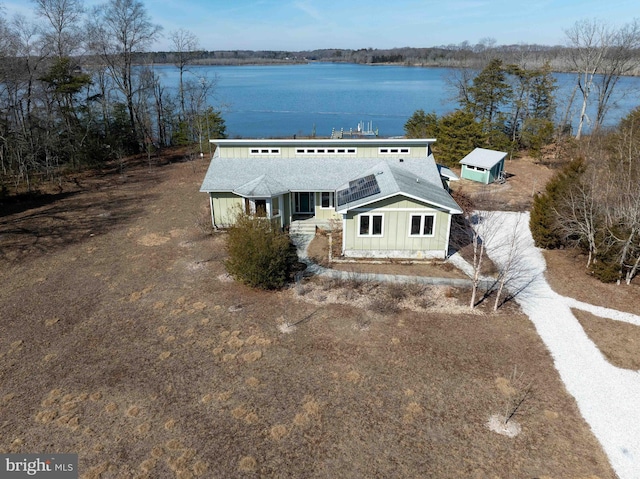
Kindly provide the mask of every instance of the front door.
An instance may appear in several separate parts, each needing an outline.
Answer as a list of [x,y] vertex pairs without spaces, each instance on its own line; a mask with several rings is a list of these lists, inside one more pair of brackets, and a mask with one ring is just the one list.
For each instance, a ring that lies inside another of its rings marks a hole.
[[303,192],[294,192],[295,206],[295,213],[314,213],[314,204],[313,193]]

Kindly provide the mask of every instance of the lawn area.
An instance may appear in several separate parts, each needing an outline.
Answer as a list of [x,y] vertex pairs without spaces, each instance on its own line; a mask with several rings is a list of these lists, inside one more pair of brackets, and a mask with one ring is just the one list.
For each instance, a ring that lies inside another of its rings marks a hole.
[[[206,161],[130,165],[124,170],[80,175],[72,190],[44,198],[0,206],[0,451],[26,453],[78,452],[81,478],[349,477],[356,478],[473,477],[615,478],[608,461],[553,367],[553,361],[527,318],[511,302],[494,315],[487,304],[473,313],[467,310],[468,292],[434,287],[404,291],[315,279],[279,292],[255,292],[224,278],[225,233],[205,234],[207,199],[198,189],[207,166]],[[493,414],[506,415],[527,386],[531,389],[513,417],[522,430],[514,439],[491,431],[486,424]],[[385,308],[376,298],[398,299],[398,308]],[[300,323],[283,333],[282,323]]]

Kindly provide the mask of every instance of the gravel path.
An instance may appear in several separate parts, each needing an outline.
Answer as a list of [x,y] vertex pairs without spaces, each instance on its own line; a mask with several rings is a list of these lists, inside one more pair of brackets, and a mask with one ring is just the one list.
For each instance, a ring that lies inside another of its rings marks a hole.
[[512,233],[517,230],[517,242],[522,262],[519,269],[525,273],[513,279],[509,290],[518,292],[515,298],[534,324],[538,333],[551,353],[556,367],[567,389],[574,397],[582,414],[607,454],[615,471],[621,479],[640,478],[640,372],[613,367],[589,338],[573,314],[570,308],[578,308],[599,316],[640,325],[640,316],[591,305],[559,295],[552,290],[544,277],[545,263],[542,253],[535,247],[528,227],[529,219],[528,213],[511,213],[506,212],[498,214],[499,232],[487,242],[487,253],[496,264],[504,264],[506,255],[504,246]]

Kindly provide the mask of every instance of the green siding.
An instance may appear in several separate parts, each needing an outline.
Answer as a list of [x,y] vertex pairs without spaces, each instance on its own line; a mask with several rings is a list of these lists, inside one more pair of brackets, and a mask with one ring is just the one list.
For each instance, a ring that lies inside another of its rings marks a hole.
[[[322,208],[320,205],[322,204],[321,199],[321,192],[316,192],[314,200],[315,208],[314,216],[318,219],[323,220],[336,219],[340,219],[341,215],[337,214],[334,207],[330,208]],[[335,194],[334,196],[334,202],[335,200]]]
[[[346,251],[361,251],[363,256],[369,251],[373,250],[381,252],[427,252],[446,251],[448,247],[449,213],[411,199],[395,197],[368,205],[367,211],[349,211],[346,216],[345,242],[344,247]],[[409,236],[410,218],[412,214],[423,214],[428,213],[435,215],[434,234],[430,237],[415,237]],[[358,216],[362,214],[383,214],[383,233],[381,237],[358,236],[359,224]]]
[[504,160],[503,160],[494,165],[491,170],[478,171],[469,169],[466,165],[462,165],[461,172],[461,178],[466,179],[482,183],[487,184],[494,182],[498,178],[504,167]]
[[221,192],[223,193],[211,193],[211,196],[213,205],[214,225],[217,227],[222,227],[230,225],[234,217],[238,210],[243,208],[243,198],[232,193]]
[[290,199],[291,194],[288,193],[283,195],[283,215],[284,213],[283,220],[283,226],[287,226],[290,224],[291,212],[291,197]]
[[[329,145],[306,145],[286,146],[282,145],[265,147],[270,149],[279,148],[281,154],[250,154],[250,148],[261,148],[255,145],[250,147],[246,146],[223,146],[220,150],[220,155],[229,158],[284,158],[307,157],[313,157],[344,156],[346,160],[350,157],[367,158],[389,158],[398,157],[424,158],[428,156],[428,147],[425,145],[418,146],[414,145],[376,145],[368,146],[361,144],[351,144],[346,140],[341,140],[341,143]],[[355,148],[357,149],[356,154],[307,154],[301,155],[296,153],[296,148]],[[391,153],[383,154],[379,153],[379,147],[396,148],[410,148],[410,153]]]

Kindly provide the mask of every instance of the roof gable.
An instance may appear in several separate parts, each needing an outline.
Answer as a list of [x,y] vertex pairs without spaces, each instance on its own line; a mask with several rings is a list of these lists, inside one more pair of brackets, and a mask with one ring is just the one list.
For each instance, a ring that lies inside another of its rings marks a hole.
[[507,153],[498,151],[480,148],[476,148],[463,158],[459,163],[463,165],[467,165],[489,169],[490,169],[506,157]]
[[235,188],[232,192],[245,197],[271,197],[288,192],[288,189],[281,183],[270,176],[264,174]]

